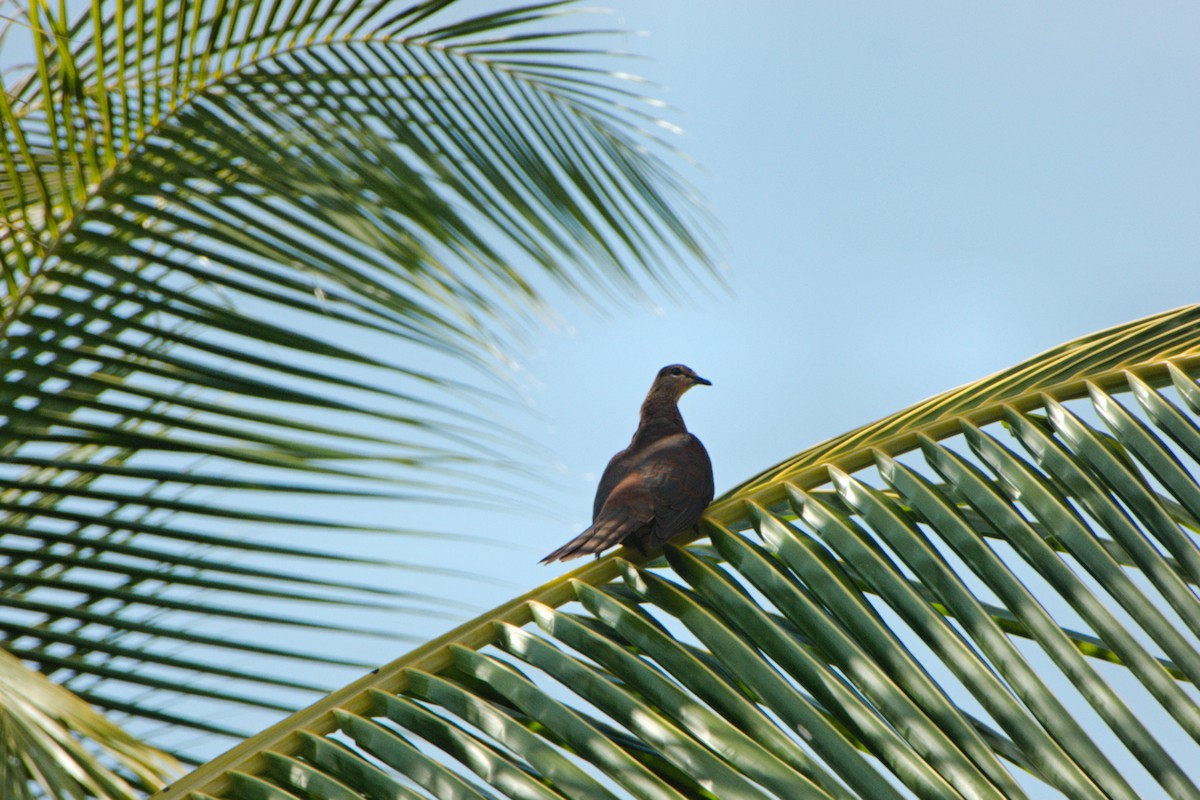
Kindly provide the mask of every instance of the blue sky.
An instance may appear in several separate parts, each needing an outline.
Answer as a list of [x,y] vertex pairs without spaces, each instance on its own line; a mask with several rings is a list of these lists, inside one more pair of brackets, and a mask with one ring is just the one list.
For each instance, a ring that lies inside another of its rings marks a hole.
[[718,492],[814,443],[996,370],[1074,337],[1196,300],[1200,195],[1200,55],[1194,46],[1200,9],[1182,4],[915,4],[773,3],[754,6],[657,0],[621,8],[618,24],[650,35],[623,37],[622,45],[647,57],[637,70],[658,82],[688,134],[680,142],[701,166],[688,174],[712,204],[732,293],[699,294],[692,302],[599,315],[567,307],[559,330],[538,335],[520,358],[540,420],[513,420],[552,450],[561,485],[546,491],[543,510],[562,519],[521,521],[503,537],[515,542],[512,579],[532,584],[556,571],[523,563],[551,549],[588,521],[595,478],[611,454],[625,445],[636,424],[637,407],[655,371],[665,363],[684,361],[715,384],[690,393],[681,404],[685,418],[713,455]]

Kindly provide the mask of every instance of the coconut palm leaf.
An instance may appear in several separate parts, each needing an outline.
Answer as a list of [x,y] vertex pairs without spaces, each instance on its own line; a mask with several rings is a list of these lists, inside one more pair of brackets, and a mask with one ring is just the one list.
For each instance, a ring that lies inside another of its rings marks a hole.
[[[473,15],[454,2],[97,2],[73,21],[57,5],[36,0],[8,37],[31,31],[33,70],[4,78],[0,116],[0,646],[90,703],[127,718],[132,730],[194,761],[214,751],[212,736],[241,738],[371,664],[380,639],[408,640],[402,615],[445,615],[448,601],[405,589],[406,570],[431,568],[381,554],[378,533],[407,533],[400,526],[380,527],[375,509],[413,502],[460,502],[465,486],[481,503],[510,493],[518,437],[497,427],[490,404],[510,402],[503,355],[560,289],[597,301],[680,289],[681,258],[707,265],[688,190],[664,163],[671,151],[655,136],[654,104],[632,91],[593,25],[570,28],[569,3],[543,3]],[[287,671],[297,661],[325,667],[302,681]]]
[[1196,521],[1200,514],[1200,305],[1101,331],[810,449],[719,497],[702,519],[698,541],[672,543],[657,560],[623,549],[532,591],[360,679],[182,778],[155,798],[552,798],[556,797],[1079,798],[1197,797],[1199,625]]
[[[136,740],[73,694],[24,666],[16,657],[0,650],[0,758],[7,767],[0,772],[4,798],[27,800],[43,796],[98,797],[133,800],[179,773],[179,765],[156,749]],[[88,747],[99,747],[101,752],[89,751]]]

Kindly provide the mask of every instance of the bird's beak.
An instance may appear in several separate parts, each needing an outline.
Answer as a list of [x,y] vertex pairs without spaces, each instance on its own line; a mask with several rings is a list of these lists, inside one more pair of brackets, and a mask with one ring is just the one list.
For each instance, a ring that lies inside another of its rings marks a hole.
[[711,386],[712,382],[699,376],[693,376],[692,379],[695,384]]

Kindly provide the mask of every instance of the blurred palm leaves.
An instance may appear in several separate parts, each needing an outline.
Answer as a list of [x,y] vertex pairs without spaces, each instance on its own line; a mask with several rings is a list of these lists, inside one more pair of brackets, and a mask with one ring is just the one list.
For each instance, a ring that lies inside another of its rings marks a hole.
[[[0,364],[0,630],[4,649],[99,708],[117,713],[186,758],[204,735],[237,737],[306,699],[330,677],[365,666],[348,639],[404,638],[393,612],[444,613],[446,599],[404,592],[400,560],[381,555],[361,503],[458,501],[465,487],[481,498],[518,443],[486,413],[514,335],[542,310],[546,292],[601,298],[638,296],[648,284],[674,292],[681,258],[706,263],[688,191],[664,163],[653,108],[613,66],[613,55],[565,20],[566,2],[471,13],[452,2],[98,2],[75,20],[43,1],[28,6],[32,67],[0,92]],[[301,679],[287,665],[315,665]]]
[[0,783],[4,797],[14,800],[44,796],[135,798],[160,785],[162,777],[179,771],[173,760],[132,737],[75,695],[21,664],[18,659],[0,649],[0,757],[5,765]]
[[624,549],[529,593],[357,681],[180,780],[160,798],[485,798],[636,797],[659,798],[1081,798],[1198,797],[1200,586],[1200,384],[1200,305],[1102,331],[805,451],[717,500],[701,525],[702,538],[649,563]]

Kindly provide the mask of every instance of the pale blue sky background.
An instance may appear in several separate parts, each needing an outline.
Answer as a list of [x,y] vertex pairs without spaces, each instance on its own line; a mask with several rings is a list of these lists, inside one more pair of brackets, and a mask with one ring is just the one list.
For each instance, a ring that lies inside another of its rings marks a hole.
[[[661,95],[682,112],[673,118],[689,132],[681,144],[703,167],[690,175],[714,207],[733,292],[651,311],[621,311],[608,318],[568,310],[567,330],[540,335],[521,359],[540,420],[516,421],[559,460],[559,485],[548,488],[538,509],[561,518],[492,521],[492,532],[515,544],[486,566],[526,589],[559,572],[532,563],[588,522],[595,479],[611,454],[628,443],[642,396],[660,365],[681,360],[715,383],[683,400],[684,417],[713,455],[718,492],[805,447],[1080,335],[1199,299],[1200,209],[1200,7],[1181,3],[758,3],[655,1],[623,4],[615,19],[650,36],[624,38],[623,45],[650,58],[636,68],[665,87]],[[480,604],[508,597],[499,587],[480,591]]]

